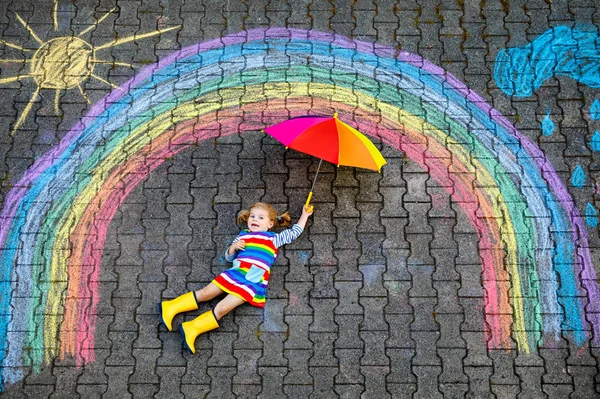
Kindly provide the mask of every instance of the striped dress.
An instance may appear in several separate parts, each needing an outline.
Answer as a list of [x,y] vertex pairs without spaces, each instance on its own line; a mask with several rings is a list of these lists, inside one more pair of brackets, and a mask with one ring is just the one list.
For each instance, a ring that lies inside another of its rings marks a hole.
[[278,252],[278,248],[295,240],[303,231],[302,227],[296,224],[290,228],[279,233],[268,232],[252,232],[248,230],[244,230],[233,240],[232,244],[243,239],[245,243],[245,249],[230,256],[226,250],[225,255],[226,260],[233,263],[233,267],[223,272],[212,281],[216,285],[227,293],[232,294],[257,307],[264,307],[266,299],[266,290],[270,275],[270,269],[276,258]]

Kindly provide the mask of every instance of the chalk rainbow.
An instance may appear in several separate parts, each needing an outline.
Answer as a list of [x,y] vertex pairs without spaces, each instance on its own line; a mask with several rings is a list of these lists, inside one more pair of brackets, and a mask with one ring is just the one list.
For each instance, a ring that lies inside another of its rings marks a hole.
[[338,110],[340,119],[407,155],[443,185],[460,206],[477,234],[482,267],[488,347],[507,348],[515,343],[524,354],[536,350],[540,344],[549,345],[565,336],[582,346],[599,330],[599,294],[584,222],[569,193],[542,152],[484,100],[444,70],[415,55],[329,33],[279,28],[246,31],[190,46],[145,69],[94,106],[61,142],[34,163],[5,199],[0,228],[0,309],[9,309],[0,316],[0,360],[4,384],[22,380],[24,366],[38,367],[56,356],[74,356],[81,365],[94,360],[95,326],[101,260],[107,229],[117,209],[133,188],[163,161],[198,141],[239,132],[256,131],[286,118],[309,113],[327,115]]

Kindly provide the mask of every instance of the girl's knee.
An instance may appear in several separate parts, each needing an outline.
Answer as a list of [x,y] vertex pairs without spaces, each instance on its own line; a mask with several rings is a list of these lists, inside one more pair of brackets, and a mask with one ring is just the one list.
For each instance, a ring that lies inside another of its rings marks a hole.
[[213,284],[212,283],[199,290],[195,291],[195,296],[198,302],[203,302],[211,300],[216,297],[223,293],[223,291],[219,288]]
[[227,297],[222,300],[215,306],[214,311],[215,316],[219,320],[228,313],[230,312],[238,306],[244,303],[244,301],[232,295],[228,295]]

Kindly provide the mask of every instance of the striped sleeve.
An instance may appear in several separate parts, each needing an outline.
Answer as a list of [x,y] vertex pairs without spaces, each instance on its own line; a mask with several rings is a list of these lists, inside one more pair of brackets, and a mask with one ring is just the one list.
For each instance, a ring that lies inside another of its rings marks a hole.
[[276,234],[274,241],[275,247],[280,247],[284,245],[293,242],[297,238],[298,238],[303,231],[303,228],[297,224],[294,224],[292,227],[281,232]]
[[238,235],[225,250],[224,256],[225,254],[225,260],[228,262],[233,262],[233,261],[237,256],[237,250],[233,255],[229,255],[228,252],[229,247],[239,240],[240,236]]

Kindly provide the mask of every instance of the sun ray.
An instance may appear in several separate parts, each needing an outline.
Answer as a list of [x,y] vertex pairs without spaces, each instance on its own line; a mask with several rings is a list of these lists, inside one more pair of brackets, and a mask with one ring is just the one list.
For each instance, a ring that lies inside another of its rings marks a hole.
[[26,22],[20,17],[18,13],[15,13],[17,17],[17,18],[29,32],[36,41],[41,45],[45,44],[44,43],[35,33],[32,28],[30,28]]
[[123,89],[104,79],[94,74],[91,74],[91,78],[92,77],[116,89],[123,90]]
[[78,88],[81,94],[88,104],[88,105],[91,104],[91,103],[88,97],[84,91],[80,84],[78,84]]
[[21,114],[21,115],[17,121],[14,126],[11,134],[13,134],[21,125],[30,112],[34,102],[37,99],[40,89],[38,86],[35,91],[32,95],[29,102]]
[[105,19],[112,13],[117,9],[115,8],[112,9],[99,19],[92,25],[87,28],[78,35],[79,38],[91,30],[99,24]]
[[54,30],[57,31],[58,31],[58,0],[56,0],[54,1],[53,12]]
[[27,78],[31,78],[31,75],[19,75],[21,76],[17,76],[1,79],[0,80],[0,84],[13,82],[17,81],[21,79]]
[[0,40],[0,43],[5,45],[9,47],[15,48],[26,52],[31,52],[35,50],[33,50],[24,48],[24,47],[18,45],[2,40]]
[[140,40],[146,38],[154,36],[176,29],[180,28],[180,26],[175,26],[170,28],[159,30],[152,32],[140,35],[136,35],[130,36],[113,41],[97,47],[95,49],[96,51],[111,47],[117,46],[126,43],[136,40]]
[[59,104],[60,96],[60,91],[58,88],[55,92],[54,105],[55,109],[55,113],[58,117],[60,114]]
[[134,68],[133,64],[130,64],[121,62],[102,60],[95,59],[90,61],[93,63],[100,64],[121,65],[119,66],[123,66],[133,68]]

